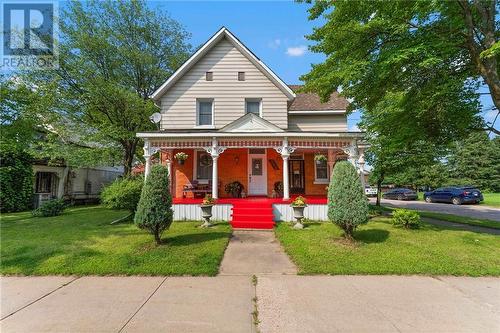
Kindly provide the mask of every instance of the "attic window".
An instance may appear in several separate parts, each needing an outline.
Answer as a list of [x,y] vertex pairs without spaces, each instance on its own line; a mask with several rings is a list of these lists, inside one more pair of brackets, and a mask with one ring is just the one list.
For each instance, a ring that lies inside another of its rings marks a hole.
[[206,81],[213,81],[213,72],[206,72]]
[[245,81],[245,72],[238,72],[238,81]]

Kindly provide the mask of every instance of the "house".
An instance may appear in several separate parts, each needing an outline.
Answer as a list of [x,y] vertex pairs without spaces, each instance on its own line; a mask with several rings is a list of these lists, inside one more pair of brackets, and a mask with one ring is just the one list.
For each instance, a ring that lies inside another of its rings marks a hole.
[[[299,92],[300,86],[286,84],[238,39],[227,28],[221,28],[178,69],[152,96],[161,113],[160,131],[136,133],[145,142],[144,155],[146,159],[145,174],[149,173],[152,155],[160,151],[160,160],[169,168],[173,195],[178,200],[192,198],[209,191],[216,198],[226,198],[232,195],[225,191],[227,184],[237,181],[243,185],[242,197],[278,197],[286,202],[293,194],[326,198],[326,187],[329,182],[334,164],[339,160],[349,160],[362,172],[364,163],[363,155],[362,132],[348,132],[346,112],[348,101],[334,92],[327,103],[322,103],[316,94]],[[187,160],[179,161],[174,158],[179,151],[188,154]]]
[[34,180],[33,184],[34,188],[34,207],[37,208],[45,201],[56,198],[63,199],[76,203],[85,203],[98,202],[100,193],[103,187],[110,183],[123,174],[123,167],[91,167],[74,168],[69,166],[64,162],[48,165],[47,160],[39,160],[33,162],[33,168]]

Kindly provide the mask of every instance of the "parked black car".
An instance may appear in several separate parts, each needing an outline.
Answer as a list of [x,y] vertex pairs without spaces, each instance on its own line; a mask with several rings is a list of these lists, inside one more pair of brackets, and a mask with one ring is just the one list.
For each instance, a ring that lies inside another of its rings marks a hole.
[[483,200],[483,196],[481,192],[476,188],[469,186],[461,186],[457,187],[451,187],[439,188],[433,191],[423,193],[425,201],[429,203],[434,202],[439,202],[452,203],[456,205],[459,205],[463,203],[478,203]]
[[393,189],[386,192],[381,196],[386,199],[407,200],[415,200],[419,197],[418,196],[416,192],[412,190],[404,188],[396,188],[398,189]]

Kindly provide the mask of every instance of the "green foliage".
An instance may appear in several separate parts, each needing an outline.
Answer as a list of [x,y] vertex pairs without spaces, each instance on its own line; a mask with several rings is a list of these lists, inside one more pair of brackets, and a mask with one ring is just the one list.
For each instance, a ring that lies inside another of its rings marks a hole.
[[347,238],[352,238],[356,228],[360,225],[368,222],[368,202],[361,184],[360,178],[352,164],[345,161],[337,162],[333,171],[333,176],[331,180],[328,192],[328,216],[330,220],[343,229]]
[[409,140],[423,139],[429,141],[450,138],[454,132],[462,133],[468,128],[482,128],[483,124],[479,120],[479,97],[475,89],[484,82],[489,89],[495,106],[500,110],[500,83],[498,79],[499,58],[491,55],[496,53],[499,28],[492,18],[498,14],[498,7],[491,1],[458,2],[446,1],[356,1],[342,0],[333,2],[316,1],[310,9],[310,20],[322,16],[326,22],[307,37],[317,43],[310,48],[316,52],[326,54],[326,61],[313,66],[311,72],[301,77],[306,83],[306,89],[319,92],[323,99],[328,99],[331,93],[341,87],[343,95],[352,99],[349,110],[362,109],[370,113],[382,102],[393,99],[396,93],[401,113],[392,113],[386,116],[397,119],[393,128],[398,139],[406,133]]
[[148,230],[154,237],[157,244],[161,244],[161,236],[164,230],[169,228],[173,220],[172,199],[169,188],[169,179],[167,167],[160,165],[154,165],[149,176],[147,177],[144,185],[142,191],[137,209],[134,219],[135,224],[140,228]]
[[394,225],[400,225],[407,229],[410,228],[418,228],[420,225],[420,217],[418,212],[413,210],[403,209],[395,209],[392,214],[392,218],[391,220]]
[[61,215],[67,206],[63,199],[54,199],[45,202],[38,208],[32,211],[32,215],[35,217],[48,217]]
[[457,185],[472,185],[477,187],[484,191],[500,192],[500,136],[490,140],[485,132],[474,132],[465,140],[457,143],[455,148],[448,159],[450,178],[449,183]]
[[27,210],[32,207],[33,195],[33,173],[31,157],[27,153],[12,146],[3,145],[0,154],[0,211],[5,212],[11,212]]
[[105,207],[113,209],[125,209],[133,213],[137,210],[137,206],[140,198],[144,182],[143,177],[134,177],[119,179],[116,180],[111,184],[103,189],[101,193],[101,201]]

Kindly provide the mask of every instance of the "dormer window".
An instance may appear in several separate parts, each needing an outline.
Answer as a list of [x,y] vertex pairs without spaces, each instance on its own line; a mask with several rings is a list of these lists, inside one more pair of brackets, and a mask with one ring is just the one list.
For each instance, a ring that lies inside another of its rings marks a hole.
[[245,72],[238,72],[238,81],[245,81]]
[[245,107],[246,113],[252,113],[258,116],[261,116],[261,99],[257,98],[248,98],[246,99],[245,100]]
[[206,72],[206,81],[213,81],[213,72]]

